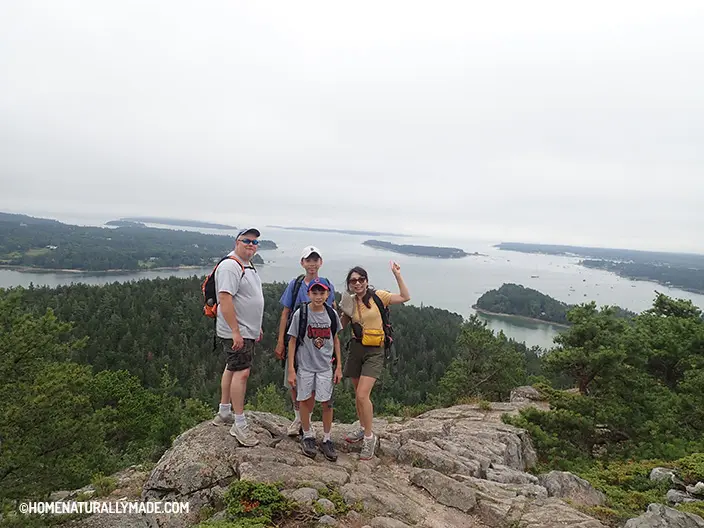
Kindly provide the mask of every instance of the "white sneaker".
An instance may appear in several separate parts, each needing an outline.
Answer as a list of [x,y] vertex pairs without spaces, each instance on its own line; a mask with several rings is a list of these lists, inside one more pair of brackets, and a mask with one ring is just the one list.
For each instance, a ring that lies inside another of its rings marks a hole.
[[295,418],[292,423],[288,426],[287,431],[287,435],[290,436],[297,436],[299,433],[301,427],[301,423],[300,418]]
[[235,422],[232,426],[229,432],[230,435],[236,438],[241,445],[245,447],[252,447],[257,445],[259,441],[253,431],[249,430],[249,426],[246,422],[244,425],[238,426]]
[[363,437],[363,444],[362,449],[359,456],[360,460],[368,460],[372,459],[375,453],[378,442],[378,437],[373,433],[370,439]]
[[225,425],[231,425],[235,422],[234,415],[231,411],[224,419],[219,413],[215,415],[214,420],[213,418],[212,424],[216,426]]

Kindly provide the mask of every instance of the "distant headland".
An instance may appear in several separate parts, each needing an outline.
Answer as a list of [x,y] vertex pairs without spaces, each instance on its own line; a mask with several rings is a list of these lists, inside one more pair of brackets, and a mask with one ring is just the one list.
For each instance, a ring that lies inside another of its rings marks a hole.
[[459,248],[412,245],[399,245],[388,242],[376,240],[368,240],[362,243],[366,246],[390,251],[403,254],[428,257],[448,259],[461,258],[467,256],[480,256],[477,252],[470,254]]
[[569,256],[582,258],[579,263],[581,266],[608,271],[632,280],[643,280],[652,281],[668,287],[679,288],[693,293],[704,294],[704,255],[699,254],[607,248],[506,242],[495,245],[498,249],[528,253]]
[[135,224],[143,224],[147,223],[173,226],[196,227],[213,229],[232,230],[238,229],[235,226],[223,224],[199,221],[194,220],[178,219],[158,217],[130,217],[126,218],[122,218],[116,221],[106,222],[106,225],[117,225],[110,222],[129,222]]
[[353,235],[378,236],[382,236],[403,237],[407,235],[394,233],[370,231],[358,230],[337,229],[325,228],[299,227],[289,227],[274,225],[268,225],[265,227],[288,230],[298,231],[321,232],[335,233]]

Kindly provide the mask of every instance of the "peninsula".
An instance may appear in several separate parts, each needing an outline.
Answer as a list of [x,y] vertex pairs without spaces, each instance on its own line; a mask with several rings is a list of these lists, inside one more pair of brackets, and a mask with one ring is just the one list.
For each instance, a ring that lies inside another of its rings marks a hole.
[[173,226],[194,227],[225,230],[237,230],[235,226],[223,224],[192,220],[182,219],[177,219],[158,217],[129,217],[127,218],[122,218],[118,221],[137,223],[147,223]]
[[[0,266],[23,270],[100,271],[105,272],[151,270],[163,268],[189,268],[210,267],[234,247],[235,237],[228,234],[206,234],[201,232],[141,226],[129,224],[113,227],[96,227],[71,225],[52,220],[14,214],[0,213]],[[260,249],[276,249],[277,245],[271,240],[260,240]],[[255,264],[261,264],[264,260],[255,259]]]
[[353,235],[378,236],[383,236],[402,237],[407,235],[394,233],[370,231],[324,228],[302,227],[289,227],[274,225],[268,225],[267,227],[286,230],[300,231],[317,232],[335,233]]
[[[399,245],[388,242],[376,240],[368,240],[362,243],[366,246],[408,255],[421,256],[448,259],[461,258],[470,255],[463,250],[458,248],[414,245]],[[480,253],[473,253],[472,256],[478,256]]]
[[704,294],[704,255],[689,253],[677,253],[623,249],[541,244],[503,242],[494,246],[501,250],[576,257],[584,258],[578,263],[582,266],[608,271],[632,280],[645,280],[695,293]]

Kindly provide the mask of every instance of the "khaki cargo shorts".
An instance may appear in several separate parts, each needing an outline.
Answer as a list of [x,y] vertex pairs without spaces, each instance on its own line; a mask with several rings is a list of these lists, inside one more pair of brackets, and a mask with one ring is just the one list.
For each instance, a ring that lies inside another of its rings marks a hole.
[[364,346],[358,341],[353,339],[350,343],[349,354],[343,370],[343,376],[349,378],[358,378],[362,376],[370,377],[377,379],[380,377],[384,368],[384,349],[383,345],[379,347]]

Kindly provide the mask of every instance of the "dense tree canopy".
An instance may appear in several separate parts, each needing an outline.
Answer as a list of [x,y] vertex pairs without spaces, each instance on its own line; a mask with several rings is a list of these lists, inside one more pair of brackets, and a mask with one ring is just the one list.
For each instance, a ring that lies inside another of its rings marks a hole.
[[[0,501],[42,497],[54,489],[79,487],[101,472],[106,474],[132,463],[156,460],[177,434],[214,414],[224,359],[213,348],[213,322],[202,315],[201,276],[184,279],[170,278],[95,286],[78,284],[56,288],[36,287],[0,290]],[[639,458],[674,459],[704,449],[704,326],[701,310],[687,302],[658,294],[651,309],[630,318],[622,318],[614,309],[589,303],[573,307],[566,313],[570,327],[556,339],[556,347],[549,351],[525,346],[491,330],[475,316],[467,320],[452,312],[428,307],[392,306],[391,317],[395,330],[395,355],[388,363],[373,393],[376,413],[402,415],[415,414],[429,408],[482,399],[505,400],[513,387],[533,382],[548,396],[553,410],[549,412],[527,409],[509,420],[530,431],[544,467],[561,467],[587,473],[606,461]],[[273,354],[284,283],[265,284],[264,338],[257,350],[247,393],[247,407],[290,415],[290,399],[281,385],[282,367]],[[353,390],[347,380],[335,389],[335,419],[349,423],[356,419]]]
[[[557,300],[536,290],[512,283],[505,283],[498,289],[490,290],[483,294],[477,301],[475,308],[489,312],[527,317],[544,321],[567,325],[571,324],[568,313],[574,306]],[[635,316],[634,312],[618,307],[611,307],[611,313],[619,317],[629,318]]]

